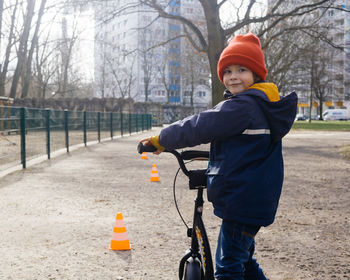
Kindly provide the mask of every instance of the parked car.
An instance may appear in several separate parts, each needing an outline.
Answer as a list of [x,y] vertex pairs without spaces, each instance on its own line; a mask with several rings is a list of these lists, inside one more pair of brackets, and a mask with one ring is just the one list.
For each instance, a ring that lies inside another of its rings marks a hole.
[[302,114],[297,114],[295,120],[298,121],[303,121],[307,120],[307,119],[306,115]]
[[347,114],[347,110],[343,109],[327,109],[322,115],[324,120],[345,120],[349,119],[349,116]]
[[319,120],[320,119],[320,115],[312,115],[311,118],[311,120]]

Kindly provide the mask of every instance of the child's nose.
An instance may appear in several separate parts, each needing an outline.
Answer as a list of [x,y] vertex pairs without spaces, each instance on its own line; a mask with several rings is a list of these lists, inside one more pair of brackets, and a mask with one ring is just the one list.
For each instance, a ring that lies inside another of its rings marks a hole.
[[236,73],[232,71],[230,74],[230,79],[236,79],[237,77]]

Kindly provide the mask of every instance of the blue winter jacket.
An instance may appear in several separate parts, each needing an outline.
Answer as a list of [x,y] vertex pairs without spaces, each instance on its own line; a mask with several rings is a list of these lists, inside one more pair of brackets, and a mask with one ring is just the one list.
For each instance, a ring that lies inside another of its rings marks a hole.
[[[294,92],[280,99],[275,85],[270,83],[259,83],[240,93],[233,95],[227,100],[220,103],[211,109],[177,122],[162,130],[159,136],[159,144],[168,149],[177,149],[211,142],[210,151],[210,158],[207,173],[207,188],[208,200],[212,202],[214,207],[214,213],[220,218],[246,224],[264,226],[271,224],[274,220],[282,188],[284,173],[281,142],[282,137],[288,133],[295,119],[297,104],[297,96]],[[276,93],[278,98],[272,101],[271,95],[276,97]]]

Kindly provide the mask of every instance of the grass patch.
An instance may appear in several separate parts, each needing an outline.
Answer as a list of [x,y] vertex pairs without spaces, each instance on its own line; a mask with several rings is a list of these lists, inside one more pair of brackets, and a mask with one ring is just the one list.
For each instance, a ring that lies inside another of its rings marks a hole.
[[295,121],[292,127],[292,129],[316,130],[333,131],[350,131],[350,121],[316,121],[316,120],[311,122],[305,121]]

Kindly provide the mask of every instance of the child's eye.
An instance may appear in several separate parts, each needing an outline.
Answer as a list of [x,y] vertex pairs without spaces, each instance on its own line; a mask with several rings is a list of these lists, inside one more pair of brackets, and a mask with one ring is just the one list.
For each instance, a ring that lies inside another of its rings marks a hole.
[[232,72],[228,69],[225,69],[223,73],[223,74],[227,74]]
[[246,68],[242,67],[239,69],[239,72],[245,72],[246,70]]

